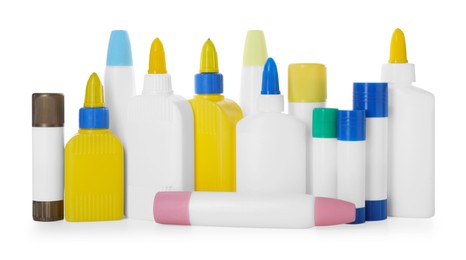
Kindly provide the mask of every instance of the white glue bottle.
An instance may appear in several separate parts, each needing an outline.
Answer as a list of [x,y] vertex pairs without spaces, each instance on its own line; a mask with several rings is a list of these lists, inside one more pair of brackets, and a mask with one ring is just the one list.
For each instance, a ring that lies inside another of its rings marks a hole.
[[161,42],[158,38],[153,41],[151,48],[148,74],[145,75],[143,93],[132,98],[128,104],[125,130],[127,175],[126,183],[127,195],[127,217],[146,220],[152,220],[152,205],[155,194],[159,191],[192,191],[194,187],[194,129],[193,112],[187,100],[182,97],[173,94],[171,83],[171,77],[166,70],[164,49]]
[[126,116],[126,109],[129,99],[136,94],[134,76],[131,47],[129,37],[127,31],[121,30],[113,30],[111,34],[108,46],[107,55],[107,59],[104,82],[105,92],[104,90],[106,107],[107,106],[110,112],[110,129],[122,142],[125,147],[125,142],[123,134]]
[[236,152],[237,172],[236,191],[242,193],[298,193],[305,194],[306,189],[305,180],[305,168],[306,164],[305,151],[305,126],[303,122],[291,116],[282,113],[284,109],[284,97],[280,94],[277,68],[273,59],[269,58],[264,67],[261,95],[259,97],[259,113],[244,118],[238,122],[236,132]]
[[337,134],[338,138],[337,147],[337,198],[354,203],[356,207],[356,220],[351,224],[360,224],[365,222],[365,134],[365,110],[338,110]]
[[243,64],[241,78],[240,103],[244,116],[252,115],[258,112],[258,97],[260,97],[263,68],[268,56],[265,38],[263,32],[259,30],[250,30],[247,34],[244,49],[243,60]]
[[382,81],[388,82],[389,103],[388,136],[389,140],[388,149],[388,215],[396,217],[410,217],[425,218],[434,216],[435,210],[435,123],[434,119],[435,113],[434,98],[433,94],[412,85],[415,80],[415,72],[414,65],[407,62],[405,38],[403,33],[400,29],[396,29],[392,37],[389,63],[382,66]]
[[315,108],[313,112],[312,147],[313,152],[312,156],[312,188],[314,196],[333,198],[337,198],[337,118],[338,110],[334,108]]
[[367,221],[375,221],[387,219],[387,183],[388,161],[388,100],[387,83],[353,83],[353,110],[365,110],[366,116],[366,200],[365,204],[366,218]]
[[326,68],[324,64],[303,63],[299,64],[290,64],[288,68],[288,110],[289,114],[299,119],[306,124],[306,194],[313,194],[312,189],[312,132],[313,112],[314,108],[322,107],[326,106],[327,91]]

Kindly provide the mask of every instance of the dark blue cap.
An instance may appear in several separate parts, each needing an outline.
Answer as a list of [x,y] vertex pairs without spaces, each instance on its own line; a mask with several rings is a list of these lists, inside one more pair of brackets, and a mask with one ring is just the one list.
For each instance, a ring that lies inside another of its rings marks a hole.
[[344,141],[361,141],[365,140],[365,110],[338,110],[337,134],[337,139]]
[[104,129],[109,128],[109,111],[106,107],[92,108],[84,107],[79,110],[79,128],[82,129]]
[[356,208],[356,212],[355,221],[347,224],[360,224],[365,223],[365,220],[366,212],[365,208]]
[[262,80],[262,87],[261,94],[264,95],[278,95],[280,94],[279,85],[279,81],[277,67],[275,62],[272,58],[268,58],[264,66]]
[[198,94],[219,94],[223,93],[223,75],[219,73],[199,73],[195,75],[195,93]]
[[353,110],[366,110],[366,117],[388,117],[388,90],[387,83],[353,83]]

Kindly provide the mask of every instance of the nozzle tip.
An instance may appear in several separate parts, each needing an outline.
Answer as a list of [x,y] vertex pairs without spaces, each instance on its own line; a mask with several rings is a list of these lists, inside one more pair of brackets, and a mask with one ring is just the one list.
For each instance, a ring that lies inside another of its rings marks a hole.
[[407,57],[406,46],[405,37],[403,32],[401,29],[397,28],[393,33],[391,41],[390,52],[390,56],[389,63],[408,63]]
[[92,73],[88,80],[86,88],[86,92],[85,96],[84,107],[89,108],[96,108],[103,107],[105,106],[104,102],[104,98],[103,87],[101,83],[100,79],[96,73],[94,73],[96,72]]
[[150,51],[149,66],[148,73],[151,74],[167,74],[165,55],[163,44],[159,38],[156,38],[152,43]]
[[219,72],[218,63],[218,59],[216,49],[213,43],[210,39],[210,38],[204,43],[201,55],[200,68],[200,73],[217,73]]
[[262,87],[261,94],[264,95],[276,95],[280,94],[278,72],[276,64],[273,58],[268,58],[264,66],[262,81]]

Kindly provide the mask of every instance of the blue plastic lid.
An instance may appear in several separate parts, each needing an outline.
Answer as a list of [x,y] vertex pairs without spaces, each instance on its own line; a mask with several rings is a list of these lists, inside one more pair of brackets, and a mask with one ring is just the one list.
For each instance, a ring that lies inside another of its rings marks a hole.
[[366,215],[366,220],[369,221],[378,221],[387,219],[387,199],[383,200],[367,200],[365,201]]
[[79,128],[82,129],[104,129],[109,128],[109,111],[106,107],[92,108],[91,108],[84,107],[79,110]]
[[223,93],[223,75],[219,73],[199,73],[195,75],[195,93],[198,94],[219,94]]
[[361,141],[365,140],[365,110],[338,110],[337,133],[337,139],[344,141]]
[[376,117],[388,117],[388,83],[353,83],[353,110],[366,110],[366,116],[371,118]]
[[261,94],[264,95],[278,95],[280,94],[278,72],[276,64],[273,58],[268,58],[264,66],[262,78],[262,87]]
[[356,210],[355,221],[347,224],[360,224],[365,223],[366,210],[363,206],[363,208],[356,208]]
[[107,56],[107,66],[132,66],[133,64],[132,59],[132,55],[131,46],[129,38],[127,31],[123,30],[114,30],[111,34],[108,47]]

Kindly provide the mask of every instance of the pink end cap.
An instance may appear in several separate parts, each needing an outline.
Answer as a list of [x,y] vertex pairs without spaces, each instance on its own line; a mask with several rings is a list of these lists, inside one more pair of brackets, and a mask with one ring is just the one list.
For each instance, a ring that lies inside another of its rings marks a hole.
[[191,192],[158,192],[155,196],[153,204],[153,211],[154,219],[157,223],[164,224],[186,225],[190,225],[189,212],[189,204]]
[[355,204],[345,201],[331,198],[315,197],[315,226],[325,226],[349,223],[355,221],[356,213]]

